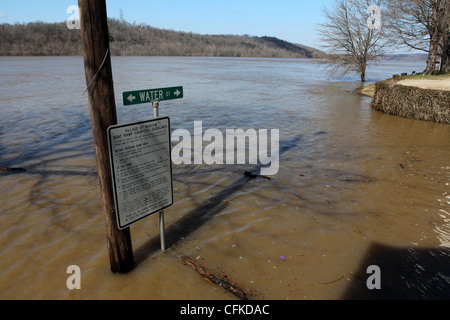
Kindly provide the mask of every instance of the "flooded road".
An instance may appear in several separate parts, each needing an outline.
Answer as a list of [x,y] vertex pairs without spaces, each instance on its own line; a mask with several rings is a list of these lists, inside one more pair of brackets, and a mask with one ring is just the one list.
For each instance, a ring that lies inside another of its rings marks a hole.
[[[0,58],[0,167],[25,169],[0,172],[0,299],[235,299],[233,295],[205,280],[191,268],[180,261],[172,252],[181,252],[251,288],[262,299],[434,298],[450,298],[450,126],[390,116],[370,109],[370,99],[353,93],[359,86],[358,77],[329,78],[322,65],[313,60],[198,58],[112,58],[119,124],[150,119],[153,111],[150,105],[122,106],[122,92],[143,89],[184,86],[184,99],[160,103],[160,116],[170,116],[172,130],[185,129],[194,134],[194,121],[202,121],[203,129],[280,129],[280,161],[278,173],[271,179],[247,179],[243,172],[258,169],[255,165],[182,164],[173,166],[175,204],[165,212],[169,252],[160,253],[158,216],[152,216],[133,225],[131,231],[136,267],[129,275],[114,275],[110,271],[95,163],[87,96],[83,96],[85,85],[82,57],[66,58]],[[403,72],[422,71],[422,64],[382,62],[369,71],[369,81],[378,81]],[[81,268],[81,290],[68,291],[66,270],[72,264]],[[367,267],[378,264],[382,277],[381,290],[367,290]]]

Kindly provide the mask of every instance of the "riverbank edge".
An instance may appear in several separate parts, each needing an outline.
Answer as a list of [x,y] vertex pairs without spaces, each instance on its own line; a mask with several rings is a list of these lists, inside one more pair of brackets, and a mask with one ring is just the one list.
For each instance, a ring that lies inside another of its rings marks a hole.
[[425,89],[413,86],[405,86],[396,83],[402,80],[400,79],[390,79],[367,85],[357,90],[359,94],[372,97],[371,108],[389,114],[418,120],[429,121],[440,123],[450,124],[450,91],[446,91],[437,89]]

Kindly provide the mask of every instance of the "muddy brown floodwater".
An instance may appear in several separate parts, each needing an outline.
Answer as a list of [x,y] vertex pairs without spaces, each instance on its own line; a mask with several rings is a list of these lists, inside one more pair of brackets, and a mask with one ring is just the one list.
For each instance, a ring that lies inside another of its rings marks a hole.
[[[183,100],[161,103],[160,115],[171,117],[172,130],[185,129],[194,132],[194,121],[202,121],[203,129],[280,129],[280,171],[271,179],[245,177],[243,172],[258,169],[256,165],[224,165],[188,164],[174,165],[175,204],[166,211],[166,236],[171,249],[160,253],[158,217],[152,216],[130,227],[137,268],[127,275],[115,275],[110,272],[92,141],[82,59],[74,58],[0,58],[0,167],[25,169],[0,172],[0,299],[235,299],[233,295],[203,279],[199,274],[179,260],[172,252],[183,253],[249,287],[263,299],[449,298],[450,208],[450,126],[390,116],[369,109],[370,99],[352,93],[358,86],[357,76],[344,78],[328,78],[321,63],[300,59],[148,58],[112,58],[119,123],[146,120],[152,117],[151,106],[124,107],[121,101],[122,91],[179,86],[185,87]],[[381,62],[368,72],[372,81],[381,80],[395,73],[420,71],[422,65],[394,62]],[[72,264],[81,268],[81,290],[68,290],[66,269]],[[378,265],[381,272],[381,290],[367,290],[367,267]]]

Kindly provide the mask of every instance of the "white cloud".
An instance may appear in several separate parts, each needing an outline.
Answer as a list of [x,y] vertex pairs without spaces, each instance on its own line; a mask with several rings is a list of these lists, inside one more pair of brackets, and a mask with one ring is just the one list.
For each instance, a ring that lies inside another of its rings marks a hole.
[[5,16],[7,15],[2,12],[0,12],[0,18],[7,17]]

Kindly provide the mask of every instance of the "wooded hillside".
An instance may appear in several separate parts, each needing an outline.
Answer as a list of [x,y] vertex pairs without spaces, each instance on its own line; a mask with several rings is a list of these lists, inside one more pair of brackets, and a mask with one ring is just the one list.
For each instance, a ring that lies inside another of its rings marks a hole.
[[[301,45],[290,43],[274,37],[237,36],[233,35],[203,35],[186,32],[179,32],[160,29],[141,24],[137,25],[114,19],[109,19],[111,53],[117,56],[207,56],[230,57],[259,57],[282,58],[316,58],[324,56],[321,51]],[[73,56],[82,55],[80,30],[68,29],[66,23],[52,23],[35,22],[26,24],[0,24],[0,55],[5,56]]]

